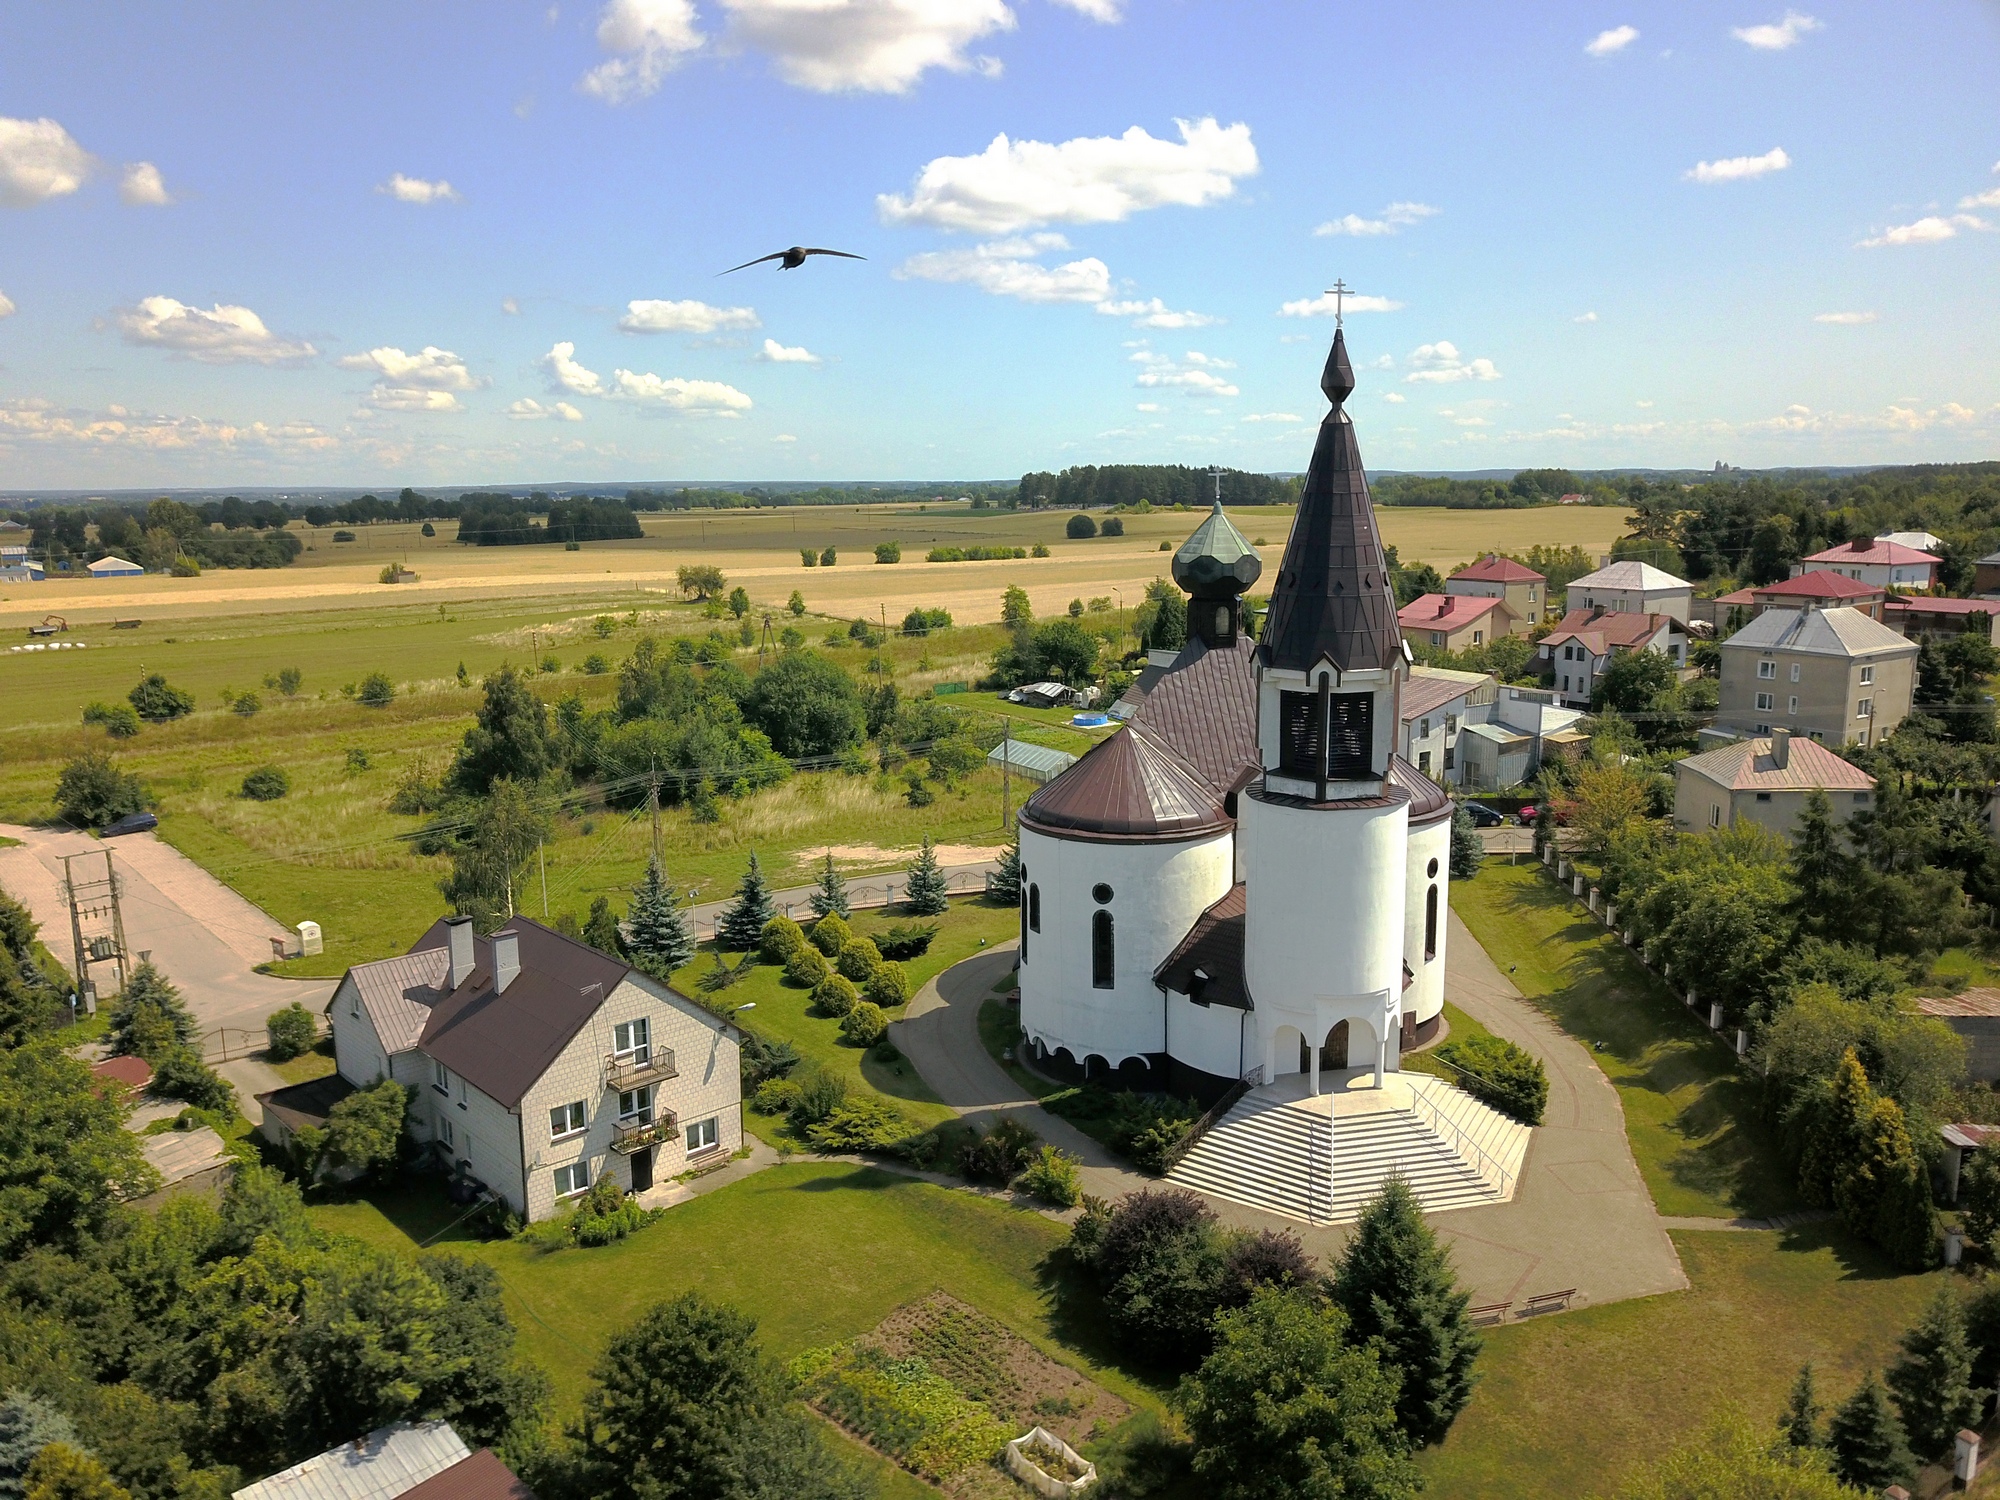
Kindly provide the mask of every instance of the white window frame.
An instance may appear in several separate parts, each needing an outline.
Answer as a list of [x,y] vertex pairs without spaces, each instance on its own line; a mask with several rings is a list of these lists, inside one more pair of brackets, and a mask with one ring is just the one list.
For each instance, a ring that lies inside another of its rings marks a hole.
[[686,1155],[693,1156],[716,1147],[719,1142],[718,1117],[712,1116],[702,1120],[689,1123],[685,1128]]
[[1800,663],[1795,662],[1790,665],[1789,676],[1790,681],[1796,683],[1800,681],[1802,668]]
[[587,1128],[587,1113],[585,1101],[578,1100],[551,1108],[549,1112],[550,1122],[550,1142],[554,1143],[583,1134]]
[[1857,701],[1857,708],[1856,715],[1857,719],[1867,719],[1872,717],[1872,698],[1862,698]]
[[613,1029],[614,1057],[643,1063],[650,1059],[650,1023],[647,1017],[639,1017],[629,1021],[617,1023]]
[[575,1162],[554,1168],[552,1174],[555,1197],[559,1201],[579,1196],[588,1191],[591,1181],[591,1176],[587,1158],[581,1158]]
[[1859,684],[1863,686],[1872,686],[1874,681],[1873,665],[1865,665],[1860,668]]
[[651,1085],[619,1092],[618,1119],[622,1124],[636,1120],[650,1124],[653,1118],[654,1092]]
[[1721,809],[1719,805],[1711,803],[1710,812],[1710,828],[1719,828],[1721,821]]
[[436,1139],[449,1148],[454,1148],[454,1134],[451,1120],[443,1114],[438,1114],[434,1120],[434,1132]]
[[1799,699],[1798,695],[1789,695],[1788,700],[1788,713],[1796,717],[1799,707]]
[[1777,663],[1772,660],[1763,660],[1758,663],[1757,674],[1759,680],[1775,680],[1777,673]]
[[434,1059],[434,1072],[433,1087],[435,1091],[443,1095],[449,1096],[449,1071],[443,1063]]
[[1754,708],[1759,711],[1772,711],[1775,706],[1775,695],[1767,692],[1760,692],[1755,695]]

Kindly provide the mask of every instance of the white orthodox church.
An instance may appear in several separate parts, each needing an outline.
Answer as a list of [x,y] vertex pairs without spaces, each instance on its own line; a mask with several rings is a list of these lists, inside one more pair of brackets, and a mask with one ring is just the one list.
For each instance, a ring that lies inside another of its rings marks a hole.
[[[1464,1202],[1509,1195],[1527,1132],[1494,1128],[1495,1116],[1458,1091],[1399,1069],[1402,1053],[1437,1034],[1444,995],[1451,802],[1438,786],[1395,753],[1398,697],[1409,667],[1353,425],[1341,406],[1356,384],[1339,330],[1320,384],[1330,402],[1258,640],[1244,630],[1241,597],[1262,575],[1261,558],[1217,505],[1173,558],[1173,579],[1188,595],[1189,642],[1122,729],[1041,788],[1019,811],[1022,894],[1019,977],[1021,1042],[1034,1064],[1057,1078],[1096,1079],[1212,1100],[1246,1083],[1256,1088],[1224,1123],[1257,1123],[1259,1106],[1292,1106],[1300,1153],[1334,1159],[1335,1145],[1311,1146],[1313,1128],[1335,1135],[1348,1114],[1409,1113],[1431,1147],[1438,1140],[1488,1186]],[[1282,1208],[1308,1219],[1339,1217],[1338,1191],[1322,1171]],[[1253,1156],[1282,1141],[1242,1142]],[[1430,1119],[1443,1107],[1459,1124]]]

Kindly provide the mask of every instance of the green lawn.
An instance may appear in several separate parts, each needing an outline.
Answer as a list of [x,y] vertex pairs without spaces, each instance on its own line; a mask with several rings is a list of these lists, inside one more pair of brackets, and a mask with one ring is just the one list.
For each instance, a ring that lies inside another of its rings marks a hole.
[[1866,1368],[1882,1366],[1945,1272],[1901,1277],[1831,1224],[1813,1224],[1792,1232],[1675,1232],[1674,1241],[1692,1285],[1691,1291],[1578,1311],[1489,1330],[1474,1397],[1443,1445],[1419,1458],[1433,1494],[1499,1500],[1610,1494],[1632,1468],[1681,1441],[1721,1406],[1735,1405],[1759,1423],[1774,1421],[1800,1364],[1814,1361],[1822,1401],[1843,1401]]
[[[1488,1029],[1447,1001],[1442,1008],[1447,1030],[1445,1041],[1464,1041],[1492,1035]],[[1423,1072],[1455,1083],[1460,1075],[1436,1057],[1436,1046],[1421,1051],[1402,1054],[1401,1066],[1406,1070]]]
[[1489,862],[1474,880],[1452,883],[1452,905],[1480,943],[1529,1000],[1585,1045],[1603,1044],[1595,1058],[1620,1094],[1628,1136],[1643,1177],[1661,1214],[1691,1216],[1768,1216],[1800,1206],[1770,1130],[1760,1118],[1755,1081],[1737,1069],[1732,1052],[1537,865],[1504,866]]

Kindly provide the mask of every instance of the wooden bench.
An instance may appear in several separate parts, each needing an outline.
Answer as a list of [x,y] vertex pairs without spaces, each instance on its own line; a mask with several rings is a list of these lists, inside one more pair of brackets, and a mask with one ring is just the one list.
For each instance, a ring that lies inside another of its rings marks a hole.
[[1511,1300],[1468,1308],[1468,1314],[1475,1325],[1498,1324],[1504,1322],[1511,1307]]
[[1522,1316],[1530,1316],[1552,1311],[1567,1310],[1576,1293],[1576,1287],[1559,1291],[1538,1294],[1527,1299]]

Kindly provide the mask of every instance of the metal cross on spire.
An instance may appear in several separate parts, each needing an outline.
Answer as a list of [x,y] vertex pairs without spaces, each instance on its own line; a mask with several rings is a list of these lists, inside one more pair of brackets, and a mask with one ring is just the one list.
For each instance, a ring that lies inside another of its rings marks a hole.
[[1224,471],[1220,465],[1212,465],[1209,472],[1214,481],[1214,502],[1217,507],[1221,505],[1220,485]]
[[1327,290],[1326,294],[1334,297],[1336,302],[1336,328],[1341,328],[1343,320],[1342,308],[1344,297],[1352,293],[1352,289],[1346,287],[1344,281],[1337,278],[1333,286]]

